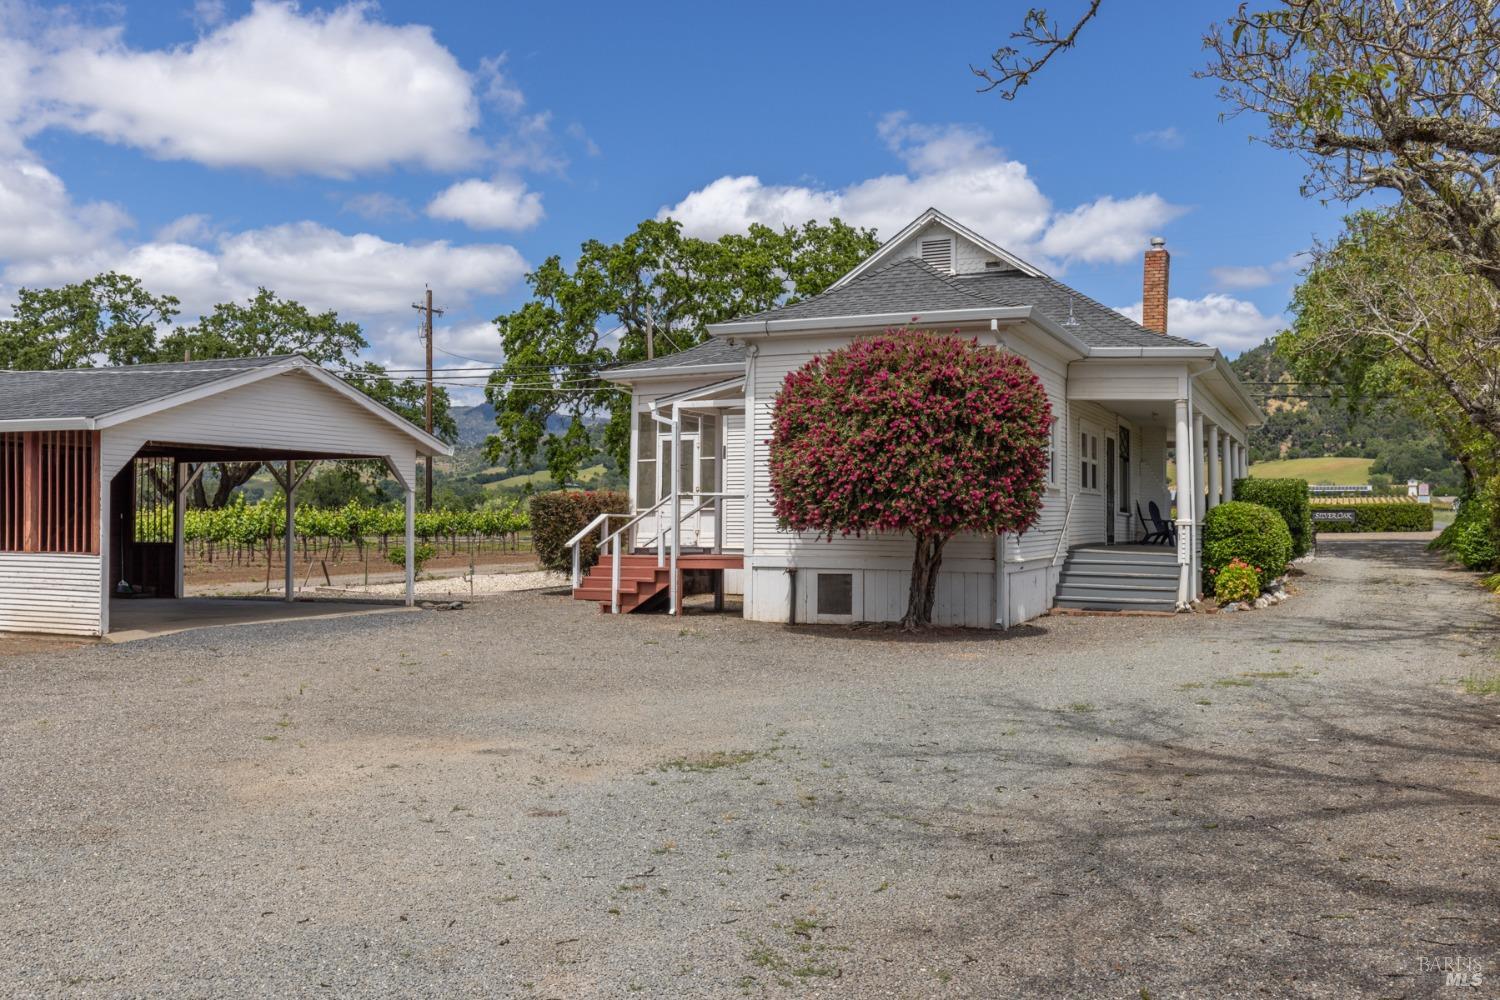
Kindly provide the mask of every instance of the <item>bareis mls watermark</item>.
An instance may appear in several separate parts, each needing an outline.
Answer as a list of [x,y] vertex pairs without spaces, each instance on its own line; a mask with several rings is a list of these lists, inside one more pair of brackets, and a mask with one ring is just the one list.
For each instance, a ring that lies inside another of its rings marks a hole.
[[1419,957],[1417,961],[1419,973],[1438,974],[1444,976],[1444,986],[1471,987],[1477,988],[1483,985],[1485,973],[1483,961],[1474,957],[1456,956]]

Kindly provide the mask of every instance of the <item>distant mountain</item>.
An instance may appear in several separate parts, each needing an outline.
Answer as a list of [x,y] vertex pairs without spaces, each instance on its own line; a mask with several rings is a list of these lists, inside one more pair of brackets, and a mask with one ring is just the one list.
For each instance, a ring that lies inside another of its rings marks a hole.
[[495,416],[493,406],[486,402],[478,405],[463,407],[453,407],[450,411],[456,422],[458,429],[458,446],[462,448],[470,448],[482,445],[486,437],[495,430]]
[[1389,475],[1398,482],[1414,477],[1457,491],[1462,472],[1430,430],[1391,400],[1367,401],[1355,406],[1320,387],[1296,385],[1283,359],[1274,352],[1274,342],[1269,340],[1229,362],[1265,410],[1266,422],[1250,434],[1251,461],[1335,457],[1375,459],[1370,472]]
[[[496,430],[494,408],[489,402],[472,406],[454,407],[450,411],[458,427],[458,447],[463,448],[473,448],[482,446],[486,438]],[[548,418],[546,426],[549,433],[561,433],[569,424],[569,418],[557,414]],[[591,419],[585,422],[591,426],[603,421]]]

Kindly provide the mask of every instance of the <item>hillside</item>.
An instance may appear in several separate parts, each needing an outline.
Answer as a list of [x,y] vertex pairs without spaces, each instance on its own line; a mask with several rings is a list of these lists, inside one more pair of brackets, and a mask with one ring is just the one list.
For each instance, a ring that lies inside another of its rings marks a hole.
[[[1430,431],[1391,400],[1376,400],[1354,405],[1318,387],[1294,387],[1286,364],[1275,352],[1271,340],[1229,362],[1266,411],[1266,423],[1251,434],[1250,447],[1252,463],[1268,463],[1291,459],[1367,459],[1366,480],[1370,474],[1388,475],[1397,483],[1413,478],[1426,480],[1446,491],[1459,492],[1463,473]],[[1353,466],[1348,466],[1339,474],[1350,475]]]
[[1321,457],[1317,458],[1297,458],[1251,464],[1249,471],[1251,476],[1257,478],[1298,478],[1307,480],[1310,484],[1345,485],[1361,485],[1369,482],[1373,460],[1366,458]]

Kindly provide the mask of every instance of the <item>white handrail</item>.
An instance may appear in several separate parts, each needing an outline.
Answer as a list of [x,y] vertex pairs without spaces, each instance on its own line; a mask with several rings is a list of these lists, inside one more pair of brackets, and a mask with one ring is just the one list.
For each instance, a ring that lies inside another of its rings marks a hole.
[[1052,565],[1056,565],[1057,560],[1061,554],[1067,539],[1072,510],[1075,502],[1080,494],[1076,491],[1068,500],[1064,521],[1052,561]]
[[[635,514],[624,524],[612,532],[608,531],[609,519],[629,516],[621,513],[602,513],[567,541],[573,552],[573,588],[578,589],[582,584],[581,561],[581,542],[597,527],[601,528],[599,552],[611,555],[611,613],[619,613],[622,536],[644,519],[675,499],[675,495],[669,493],[650,507]],[[680,495],[700,500],[698,504],[680,517],[674,529],[680,528],[680,523],[711,505],[717,506],[718,521],[722,521],[722,501],[743,494],[724,492],[689,492]],[[659,524],[656,533],[646,543],[656,542],[658,568],[665,562],[665,539],[668,526]],[[721,524],[715,523],[716,550],[720,549]],[[674,552],[680,549],[680,542],[674,530]]]

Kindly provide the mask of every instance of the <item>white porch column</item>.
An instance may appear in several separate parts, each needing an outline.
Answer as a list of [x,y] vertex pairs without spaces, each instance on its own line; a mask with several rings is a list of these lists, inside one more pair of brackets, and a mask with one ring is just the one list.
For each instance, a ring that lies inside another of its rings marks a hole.
[[1191,562],[1193,495],[1192,484],[1195,478],[1192,445],[1192,436],[1188,399],[1176,399],[1175,428],[1174,437],[1176,465],[1176,523],[1178,538],[1178,557],[1179,571],[1178,604],[1184,608],[1191,599]]
[[1233,482],[1237,475],[1236,466],[1236,456],[1237,444],[1231,436],[1226,433],[1222,443],[1223,447],[1223,459],[1222,466],[1224,470],[1223,491],[1223,502],[1231,502],[1233,498]]
[[174,459],[173,493],[174,511],[174,586],[173,597],[180,599],[184,596],[184,534],[185,516],[186,468],[180,460]]
[[1208,435],[1207,441],[1208,461],[1207,472],[1208,478],[1205,510],[1211,509],[1221,503],[1224,475],[1227,465],[1221,462],[1221,443],[1218,425],[1210,424],[1207,429]]
[[671,483],[672,497],[670,503],[672,536],[671,541],[669,577],[669,612],[673,615],[679,615],[681,598],[678,569],[680,550],[681,516],[681,463],[680,459],[681,445],[681,416],[679,404],[674,403],[672,410],[671,436],[672,446],[671,450],[672,470]]
[[289,602],[295,601],[295,577],[293,556],[295,539],[295,526],[294,521],[296,481],[294,463],[290,458],[286,463],[284,484],[285,488],[286,518],[284,541],[285,586],[284,601]]
[[1205,419],[1201,411],[1195,411],[1193,415],[1191,448],[1194,466],[1192,483],[1193,505],[1193,532],[1190,556],[1191,574],[1189,584],[1190,599],[1197,600],[1201,595],[1201,578],[1200,547],[1205,495],[1204,464],[1205,451],[1204,444]]
[[414,606],[415,590],[415,562],[414,558],[415,544],[415,513],[416,507],[415,468],[408,470],[409,484],[405,492],[405,524],[404,528],[405,540],[404,554],[405,558],[405,605],[409,607]]

